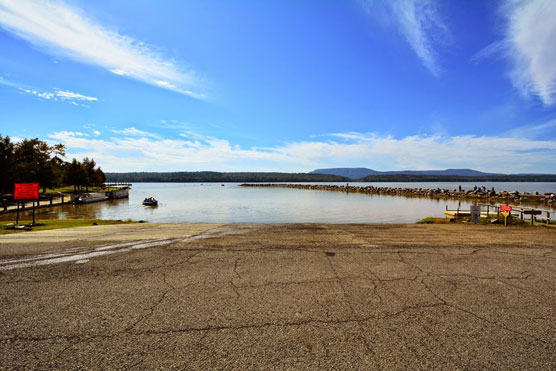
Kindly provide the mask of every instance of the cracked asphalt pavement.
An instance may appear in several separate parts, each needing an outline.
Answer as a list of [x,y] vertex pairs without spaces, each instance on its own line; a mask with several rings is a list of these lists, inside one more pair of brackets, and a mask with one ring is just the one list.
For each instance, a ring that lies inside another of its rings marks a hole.
[[0,236],[0,369],[368,369],[555,370],[556,362],[556,232],[551,229],[464,225],[332,225],[310,224],[261,225],[245,224],[175,224],[100,226]]

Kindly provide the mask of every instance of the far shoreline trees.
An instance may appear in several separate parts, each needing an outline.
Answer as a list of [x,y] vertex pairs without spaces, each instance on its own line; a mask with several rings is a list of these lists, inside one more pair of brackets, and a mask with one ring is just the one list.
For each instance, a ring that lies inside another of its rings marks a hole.
[[86,157],[81,162],[74,158],[70,163],[62,159],[66,156],[65,146],[61,144],[50,145],[46,142],[38,139],[25,139],[17,143],[12,142],[9,136],[3,137],[0,133],[0,193],[13,193],[14,183],[39,183],[43,193],[46,193],[47,189],[64,186],[74,186],[74,191],[83,190],[88,191],[89,187],[102,185],[107,179],[100,167],[96,167],[95,161]]

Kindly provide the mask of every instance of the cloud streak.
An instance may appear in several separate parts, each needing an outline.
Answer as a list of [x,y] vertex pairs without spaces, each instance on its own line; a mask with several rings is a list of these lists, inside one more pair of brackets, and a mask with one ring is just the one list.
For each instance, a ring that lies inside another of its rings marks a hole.
[[54,101],[66,101],[77,106],[79,102],[98,102],[98,97],[88,96],[67,90],[55,89],[51,91],[42,91],[37,89],[24,86],[5,79],[0,76],[0,85],[8,86],[18,90],[21,94],[27,94],[35,96],[40,99]]
[[441,75],[442,71],[436,50],[437,46],[451,37],[449,31],[438,12],[436,4],[433,0],[396,0],[388,1],[366,0],[364,4],[370,13],[385,5],[389,11],[401,33],[422,63],[433,75],[437,77]]
[[514,66],[512,77],[515,86],[525,94],[533,94],[539,96],[545,105],[553,105],[556,101],[556,2],[549,0],[533,0],[528,2],[522,1],[512,2],[507,14],[509,21],[507,36],[507,41],[510,53]]
[[175,138],[154,138],[147,133],[143,135],[105,138],[87,137],[70,132],[58,132],[51,135],[51,139],[66,145],[68,149],[68,156],[82,157],[87,156],[95,158],[107,171],[189,171],[206,170],[229,171],[309,171],[316,168],[329,167],[361,166],[382,170],[466,168],[488,171],[513,173],[528,172],[541,172],[556,173],[556,143],[552,140],[540,140],[511,137],[475,136],[471,135],[450,137],[440,136],[411,136],[397,138],[370,133],[353,132],[319,136],[319,140],[294,142],[267,148],[254,147],[246,148],[231,144],[228,140],[191,133]]
[[556,2],[551,0],[515,0],[506,2],[502,12],[506,22],[506,26],[504,38],[489,45],[477,53],[471,60],[478,62],[485,58],[496,56],[501,56],[507,59],[512,65],[510,76],[514,86],[523,96],[537,96],[545,105],[550,106],[556,104],[556,49],[555,45],[556,35]]
[[121,134],[127,137],[146,137],[159,138],[159,136],[155,134],[140,130],[134,127],[130,127],[120,130],[112,130],[113,133],[117,134]]
[[0,24],[3,28],[56,56],[63,56],[89,64],[99,66],[117,75],[124,76],[161,88],[173,91],[196,98],[204,98],[204,94],[192,91],[200,85],[193,71],[189,71],[137,40],[109,29],[82,14],[76,9],[58,1],[0,0]]

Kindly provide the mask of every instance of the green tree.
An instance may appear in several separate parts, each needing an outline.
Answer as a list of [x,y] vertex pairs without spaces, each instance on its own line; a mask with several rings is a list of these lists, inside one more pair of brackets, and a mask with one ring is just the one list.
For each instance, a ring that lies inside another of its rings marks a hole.
[[85,157],[82,162],[84,171],[85,173],[85,180],[84,184],[86,188],[87,193],[90,185],[91,186],[95,184],[95,169],[96,165],[95,160],[91,158]]
[[86,178],[86,173],[83,164],[82,164],[74,158],[71,163],[70,163],[65,166],[64,177],[64,183],[69,185],[73,185],[75,192],[79,189],[84,185]]
[[14,161],[14,146],[13,144],[8,136],[4,137],[0,136],[0,192],[8,192],[13,191],[14,175],[13,169]]
[[94,184],[98,186],[99,186],[105,183],[106,181],[106,176],[105,174],[99,166],[95,171],[94,176]]
[[60,183],[61,165],[63,162],[60,157],[65,155],[65,147],[61,143],[51,146],[46,142],[36,139],[26,139],[15,145],[14,150],[14,163],[13,167],[15,182],[38,182],[42,187],[44,193],[48,187],[52,187]]

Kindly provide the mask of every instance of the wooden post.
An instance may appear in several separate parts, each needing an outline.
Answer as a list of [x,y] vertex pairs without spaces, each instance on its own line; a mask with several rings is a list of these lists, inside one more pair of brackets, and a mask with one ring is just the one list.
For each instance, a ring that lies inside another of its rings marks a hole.
[[489,213],[490,205],[487,205],[487,218],[489,218]]
[[523,215],[523,209],[521,209],[520,214],[520,218],[523,223],[524,219],[524,215],[523,217],[524,213]]
[[17,201],[17,205],[16,218],[16,225],[20,224],[19,223],[19,201]]
[[[531,213],[531,225],[534,225],[534,217],[535,219],[534,213]],[[534,210],[533,208],[532,211]]]
[[51,207],[53,203],[52,199],[52,196],[50,196],[49,200],[49,204]]
[[32,223],[34,226],[35,222],[35,200],[33,200],[32,203],[33,204],[32,209]]
[[549,224],[550,224],[550,212],[548,211],[546,211],[547,216],[546,219],[546,223]]

